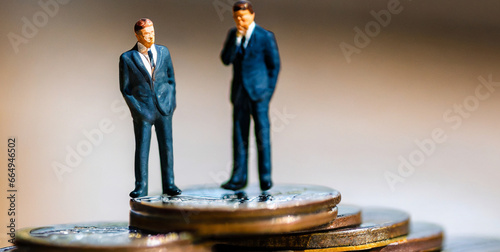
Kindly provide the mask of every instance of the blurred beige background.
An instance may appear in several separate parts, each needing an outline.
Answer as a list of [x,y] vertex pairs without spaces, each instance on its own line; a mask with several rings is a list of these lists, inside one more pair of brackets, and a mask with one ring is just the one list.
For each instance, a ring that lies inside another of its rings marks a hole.
[[[276,34],[282,61],[282,68],[276,92],[272,102],[274,179],[276,183],[299,183],[327,185],[342,192],[342,202],[364,206],[386,206],[407,210],[414,219],[442,224],[448,235],[497,235],[500,231],[498,179],[500,175],[500,74],[499,21],[500,1],[431,0],[417,1],[287,0],[255,1],[256,22]],[[218,58],[227,30],[234,24],[229,11],[231,0],[121,1],[44,0],[40,1],[10,0],[3,2],[0,14],[1,44],[0,91],[0,154],[4,159],[0,173],[0,246],[7,246],[7,139],[12,136],[17,138],[17,190],[16,213],[17,227],[79,222],[128,220],[128,194],[133,188],[133,163],[134,141],[131,117],[119,91],[118,70],[118,55],[134,46],[133,24],[141,17],[150,17],[155,23],[157,43],[168,46],[172,54],[176,74],[178,107],[174,115],[174,144],[176,184],[182,188],[198,184],[218,185],[229,177],[231,157],[231,107],[229,100],[231,68],[223,66]],[[160,193],[159,166],[156,142],[153,136],[150,166],[150,194]],[[257,182],[254,153],[251,159],[251,182]]]

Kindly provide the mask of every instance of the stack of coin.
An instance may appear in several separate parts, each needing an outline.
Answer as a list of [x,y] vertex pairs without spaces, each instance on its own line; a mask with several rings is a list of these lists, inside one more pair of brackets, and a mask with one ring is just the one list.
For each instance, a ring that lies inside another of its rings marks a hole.
[[[220,243],[215,247],[217,251],[243,251],[248,250],[255,251],[274,250],[279,251],[283,250],[302,251],[346,251],[365,250],[385,246],[393,243],[405,241],[406,236],[409,232],[409,215],[404,212],[390,209],[372,208],[366,208],[361,210],[355,207],[345,207],[341,205],[339,208],[339,214],[348,221],[337,221],[349,226],[335,224],[335,220],[331,225],[311,230],[275,235],[219,238],[215,243]],[[361,211],[361,219],[354,217]]]
[[195,188],[186,190],[182,195],[172,197],[168,196],[144,197],[131,200],[130,225],[141,230],[159,232],[186,231],[211,243],[214,251],[362,251],[429,251],[441,249],[444,234],[441,228],[433,224],[421,223],[410,224],[410,216],[402,211],[383,208],[366,208],[338,205],[340,201],[340,193],[327,187],[300,185],[277,185],[272,190],[262,193],[257,186],[250,187],[243,191],[234,192],[217,188]]
[[337,210],[336,206],[340,201],[341,196],[339,192],[329,188],[320,186],[294,185],[277,185],[270,190],[262,193],[257,186],[250,187],[244,191],[235,192],[217,188],[204,187],[188,189],[178,196],[160,196],[131,199],[130,226],[143,230],[157,232],[188,231],[198,236],[224,236],[273,234],[289,232],[313,228],[331,223],[337,216]]
[[247,251],[303,251],[314,252],[359,251],[384,252],[397,251],[450,251],[500,251],[500,242],[496,239],[464,238],[450,239],[443,245],[443,229],[435,224],[419,222],[410,223],[410,215],[400,210],[384,208],[372,208],[343,205],[339,205],[341,196],[339,192],[328,187],[305,185],[275,185],[272,190],[261,192],[258,186],[251,186],[244,190],[235,192],[213,187],[200,187],[184,190],[183,195],[173,196],[164,195],[131,199],[130,223],[100,223],[29,228],[19,230],[16,234],[16,246],[0,249],[0,251],[75,251],[79,252],[106,251],[227,252]]
[[[314,229],[276,235],[269,235],[238,237],[226,237],[214,239],[215,245],[213,251],[223,252],[250,251],[303,251],[316,252],[351,251],[439,251],[442,245],[443,237],[443,230],[435,224],[415,222],[410,224],[409,215],[399,210],[380,208],[365,208],[361,209],[351,206],[339,205],[339,218],[330,225]],[[355,215],[361,211],[362,221]],[[335,224],[335,222],[344,224],[347,226]]]

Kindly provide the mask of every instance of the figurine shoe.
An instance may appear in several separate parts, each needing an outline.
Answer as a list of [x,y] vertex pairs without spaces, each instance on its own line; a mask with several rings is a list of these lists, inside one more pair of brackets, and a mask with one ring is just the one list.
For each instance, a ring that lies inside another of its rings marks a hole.
[[260,187],[262,191],[266,191],[270,189],[271,188],[273,184],[271,180],[269,179],[261,179],[260,182]]
[[176,185],[172,184],[173,185],[170,185],[166,188],[163,189],[163,194],[166,194],[171,196],[175,196],[181,194],[182,192]]
[[240,182],[232,182],[231,180],[226,183],[220,186],[225,189],[230,190],[236,191],[241,189],[245,187],[246,187],[247,183],[246,181]]
[[140,197],[147,196],[147,189],[145,188],[137,189],[137,188],[128,195],[132,198],[136,198]]

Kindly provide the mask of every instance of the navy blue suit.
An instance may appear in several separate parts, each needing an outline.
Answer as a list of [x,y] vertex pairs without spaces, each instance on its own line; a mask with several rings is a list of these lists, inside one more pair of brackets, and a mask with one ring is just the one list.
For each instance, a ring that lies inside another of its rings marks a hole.
[[140,195],[130,196],[135,197],[147,195],[148,189],[148,164],[152,125],[155,126],[159,147],[163,192],[167,193],[168,189],[174,185],[173,162],[172,131],[172,116],[176,106],[176,85],[173,67],[169,50],[165,46],[155,45],[157,53],[156,65],[151,76],[142,60],[136,44],[134,48],[122,54],[120,57],[119,69],[120,73],[120,89],[125,100],[130,110],[133,119],[136,144],[135,155],[135,165],[136,190],[140,191]]
[[[271,154],[269,108],[269,104],[275,89],[280,68],[280,59],[277,44],[273,33],[264,29],[256,24],[246,49],[242,50],[236,44],[236,28],[231,29],[228,34],[221,55],[223,64],[228,65],[233,64],[233,76],[231,88],[231,101],[233,105],[233,169],[232,176],[228,183],[237,184],[236,189],[247,184],[248,145],[250,117],[254,120],[258,152],[258,158],[259,178],[263,189],[263,182],[271,182]],[[232,189],[226,185],[221,187]]]

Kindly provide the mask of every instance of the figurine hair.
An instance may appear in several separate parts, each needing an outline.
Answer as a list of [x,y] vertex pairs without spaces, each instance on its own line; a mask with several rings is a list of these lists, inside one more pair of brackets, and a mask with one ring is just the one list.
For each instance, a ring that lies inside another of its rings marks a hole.
[[242,10],[250,10],[248,11],[252,14],[254,13],[252,3],[249,1],[237,1],[233,6],[233,12],[236,12]]
[[153,22],[150,19],[146,18],[140,18],[136,23],[134,27],[134,32],[136,33],[141,30],[147,27],[152,26],[153,26]]

